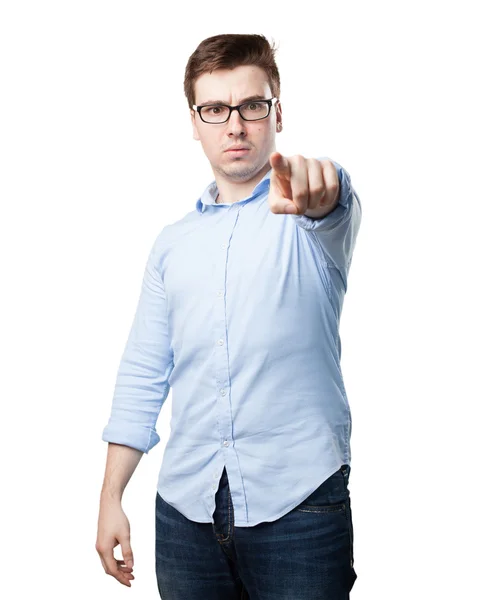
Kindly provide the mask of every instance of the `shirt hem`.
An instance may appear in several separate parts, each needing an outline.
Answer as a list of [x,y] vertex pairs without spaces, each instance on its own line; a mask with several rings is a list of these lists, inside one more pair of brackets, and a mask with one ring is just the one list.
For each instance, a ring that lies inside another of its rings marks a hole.
[[[320,483],[316,483],[313,488],[296,500],[285,509],[266,519],[250,522],[252,521],[247,522],[239,520],[238,521],[234,520],[234,527],[246,528],[253,527],[261,523],[268,522],[274,522],[295,508],[319,487]],[[206,520],[200,520],[193,518],[186,513],[181,511],[169,503],[167,499],[161,494],[162,499],[189,520],[198,523],[203,523],[214,524],[214,519]],[[327,473],[321,483],[325,481],[337,471],[338,471],[343,464],[349,464],[349,459],[344,461],[340,461],[340,463]],[[159,494],[159,490],[157,487],[157,491]]]
[[[290,505],[285,509],[276,514],[269,518],[254,522],[247,522],[241,521],[237,523],[235,519],[234,526],[237,527],[244,527],[242,528],[253,527],[264,522],[273,522],[277,520],[295,508],[317,489],[321,484],[318,483],[315,487],[308,492]],[[349,464],[349,462],[340,462],[338,466],[334,467],[334,469],[329,472],[326,476],[321,483],[322,483],[337,471],[344,464]]]

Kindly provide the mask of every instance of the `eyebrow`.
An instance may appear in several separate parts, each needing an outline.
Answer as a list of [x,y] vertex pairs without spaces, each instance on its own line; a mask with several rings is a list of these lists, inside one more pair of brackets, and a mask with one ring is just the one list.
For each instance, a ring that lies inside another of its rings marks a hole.
[[[246,97],[239,101],[239,105],[247,101],[258,100],[265,100],[264,95],[258,94]],[[218,104],[229,105],[223,100],[207,100],[201,105],[212,104]]]

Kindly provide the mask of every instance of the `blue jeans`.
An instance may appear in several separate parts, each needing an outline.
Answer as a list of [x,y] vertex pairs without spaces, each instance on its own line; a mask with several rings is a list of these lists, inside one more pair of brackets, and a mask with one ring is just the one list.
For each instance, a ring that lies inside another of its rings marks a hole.
[[350,465],[343,466],[324,482],[308,497],[296,507],[276,521],[260,523],[252,527],[234,528],[234,516],[226,469],[224,469],[216,495],[216,506],[213,518],[215,523],[200,523],[192,522],[163,500],[157,491],[155,513],[156,535],[155,552],[158,589],[162,600],[349,600],[349,593],[357,577],[353,564],[353,528],[348,484]]

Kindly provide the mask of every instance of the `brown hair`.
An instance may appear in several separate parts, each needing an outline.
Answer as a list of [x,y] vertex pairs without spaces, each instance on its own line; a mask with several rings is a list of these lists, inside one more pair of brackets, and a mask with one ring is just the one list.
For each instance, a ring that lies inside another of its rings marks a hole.
[[265,36],[258,34],[221,34],[207,38],[200,43],[188,60],[185,71],[184,84],[184,90],[190,110],[195,102],[194,85],[199,76],[207,72],[211,73],[216,69],[233,69],[238,66],[253,65],[262,68],[266,73],[273,97],[280,98],[280,76],[275,60],[275,53],[277,49],[269,43]]

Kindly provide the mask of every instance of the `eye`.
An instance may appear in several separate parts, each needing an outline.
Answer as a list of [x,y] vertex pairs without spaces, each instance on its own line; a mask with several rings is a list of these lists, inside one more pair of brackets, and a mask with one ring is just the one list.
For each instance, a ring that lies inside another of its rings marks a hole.
[[207,114],[211,114],[216,115],[220,114],[225,111],[226,107],[225,107],[221,105],[212,105],[214,106],[210,106],[205,109],[204,109]]

